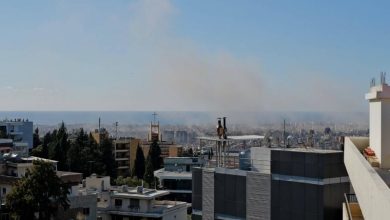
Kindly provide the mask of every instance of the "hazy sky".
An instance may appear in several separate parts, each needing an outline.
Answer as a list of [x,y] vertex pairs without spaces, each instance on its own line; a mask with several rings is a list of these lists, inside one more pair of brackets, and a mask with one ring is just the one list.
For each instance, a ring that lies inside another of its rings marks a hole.
[[257,111],[268,110],[293,111],[367,111],[368,107],[363,95],[368,89],[370,78],[379,75],[380,71],[390,71],[390,1],[324,1],[222,0],[202,0],[180,1],[161,0],[139,1],[49,1],[0,1],[0,110],[198,110],[229,111],[244,110]]

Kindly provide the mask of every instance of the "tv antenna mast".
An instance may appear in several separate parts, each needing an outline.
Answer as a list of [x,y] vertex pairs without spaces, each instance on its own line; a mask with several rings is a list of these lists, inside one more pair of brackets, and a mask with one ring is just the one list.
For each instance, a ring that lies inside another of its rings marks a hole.
[[386,72],[381,72],[380,77],[380,81],[382,85],[385,84],[386,84]]
[[116,139],[118,139],[118,124],[120,123],[116,122],[115,123],[115,131]]

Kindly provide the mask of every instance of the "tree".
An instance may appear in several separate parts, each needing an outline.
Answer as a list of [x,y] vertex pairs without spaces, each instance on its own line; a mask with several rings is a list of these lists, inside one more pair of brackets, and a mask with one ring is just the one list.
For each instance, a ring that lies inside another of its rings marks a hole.
[[160,169],[161,165],[162,165],[161,150],[159,145],[157,141],[153,141],[150,146],[149,153],[150,158],[151,156],[152,167],[153,171]]
[[154,174],[152,159],[150,154],[149,154],[146,161],[145,173],[143,179],[148,183],[149,187],[153,185],[152,184],[154,181]]
[[145,159],[144,154],[139,144],[138,144],[136,153],[136,157],[134,162],[134,166],[132,172],[132,177],[136,176],[139,179],[143,179],[143,177],[145,173]]
[[117,185],[126,185],[132,187],[140,186],[142,185],[142,181],[140,179],[129,177],[124,178],[123,176],[120,176],[114,180],[114,183]]
[[33,148],[34,148],[38,147],[41,143],[39,135],[39,131],[38,127],[34,130],[33,139]]
[[52,136],[54,136],[54,140],[49,144],[49,158],[58,161],[58,169],[61,170],[67,170],[68,166],[67,165],[67,152],[69,148],[68,134],[64,122],[62,122],[58,131],[54,132],[53,132]]
[[69,202],[67,196],[69,189],[61,180],[57,175],[52,164],[42,161],[34,161],[34,166],[31,170],[27,170],[26,175],[19,180],[11,191],[6,197],[6,203],[12,215],[20,217],[20,219],[35,219],[34,213],[38,213],[38,219],[47,220],[57,212],[57,209],[61,207],[66,210],[69,206]]
[[75,141],[70,144],[70,148],[67,152],[67,163],[70,170],[76,172],[80,172],[84,174],[84,176],[86,176],[88,171],[88,165],[90,165],[86,162],[89,161],[89,152],[87,152],[87,146],[89,142],[88,135],[86,134],[85,133],[83,129],[81,129],[77,132],[77,136]]
[[114,155],[112,150],[113,146],[112,142],[108,137],[104,137],[101,141],[99,147],[99,151],[98,164],[102,164],[104,169],[103,174],[111,177],[114,178],[116,177],[116,165]]

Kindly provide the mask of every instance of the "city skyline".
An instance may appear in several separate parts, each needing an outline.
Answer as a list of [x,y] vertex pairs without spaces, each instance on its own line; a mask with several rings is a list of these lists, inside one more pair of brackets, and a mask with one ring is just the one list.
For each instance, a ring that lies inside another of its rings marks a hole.
[[173,110],[214,111],[235,111],[245,109],[250,111],[320,111],[367,112],[368,106],[362,95],[366,92],[372,77],[379,77],[379,72],[389,70],[386,50],[390,49],[387,40],[390,33],[386,9],[389,3],[381,1],[363,3],[354,1],[317,3],[306,1],[294,2],[248,1],[244,2],[226,1],[194,1],[190,2],[162,0],[158,1],[118,1],[114,2],[94,1],[72,2],[63,1],[15,2],[0,2],[0,25],[4,28],[0,40],[0,97],[6,104],[0,110],[124,110],[169,111]]

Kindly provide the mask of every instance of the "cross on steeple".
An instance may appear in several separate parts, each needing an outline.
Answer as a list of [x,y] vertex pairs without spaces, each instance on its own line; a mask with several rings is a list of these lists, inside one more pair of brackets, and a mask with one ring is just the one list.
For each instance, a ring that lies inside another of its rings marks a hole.
[[156,124],[156,116],[159,115],[155,112],[152,114],[154,119],[154,124]]

